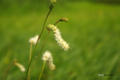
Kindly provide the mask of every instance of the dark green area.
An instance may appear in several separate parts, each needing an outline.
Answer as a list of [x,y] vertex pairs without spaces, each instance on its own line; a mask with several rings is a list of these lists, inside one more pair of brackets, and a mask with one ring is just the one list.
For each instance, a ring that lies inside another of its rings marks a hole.
[[[46,66],[42,76],[42,80],[119,80],[120,78],[120,42],[120,6],[118,5],[100,3],[84,2],[63,2],[59,0],[50,15],[47,21],[46,26],[49,24],[53,24],[59,19],[62,17],[66,17],[70,20],[69,21],[68,23],[62,22],[57,24],[57,26],[60,30],[62,34],[63,39],[67,42],[68,42],[71,48],[70,50],[66,51],[62,50],[58,45],[54,39],[53,32],[50,33],[49,37],[41,55],[31,75],[31,80],[37,80],[42,67],[43,62],[41,58],[43,53],[47,50],[48,50],[52,53],[54,61],[54,63],[56,66],[56,70],[54,71],[50,71],[47,66]],[[0,80],[1,80],[7,68],[12,62],[15,58],[19,61],[18,62],[22,64],[27,68],[28,64],[30,44],[29,43],[29,39],[37,34],[40,34],[44,20],[48,11],[49,11],[48,4],[50,4],[46,1],[47,2],[36,3],[30,4],[32,3],[26,0],[26,4],[23,0],[24,4],[23,3],[19,4],[15,4],[12,2],[7,0],[1,5],[0,10],[0,72]],[[7,74],[6,80],[24,80],[25,74],[20,71],[16,66],[13,66],[10,70],[8,76]],[[47,34],[47,30],[45,30],[35,52],[34,63],[36,57],[39,52]],[[115,76],[98,76],[98,74],[112,74]]]

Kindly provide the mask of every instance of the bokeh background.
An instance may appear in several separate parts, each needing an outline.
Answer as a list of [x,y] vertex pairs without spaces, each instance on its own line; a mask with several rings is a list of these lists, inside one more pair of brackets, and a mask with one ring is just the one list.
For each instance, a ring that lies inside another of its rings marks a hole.
[[[60,30],[64,39],[69,43],[71,49],[67,51],[62,50],[58,45],[54,39],[53,32],[51,32],[47,41],[40,57],[35,66],[31,75],[31,80],[37,80],[42,67],[43,62],[41,58],[43,53],[48,50],[52,53],[55,66],[56,64],[56,71],[50,71],[46,64],[41,80],[120,80],[120,0],[57,0],[57,2],[47,21],[46,26],[49,24],[53,24],[59,19],[63,17],[67,17],[70,21],[68,23],[62,22],[58,23],[57,26]],[[49,0],[0,0],[0,80],[2,80],[4,74],[9,65],[16,59],[22,64],[27,68],[28,64],[29,54],[30,48],[29,39],[37,34],[40,34],[44,20],[49,10],[48,6],[49,4]],[[14,66],[9,70],[7,75],[6,80],[24,80],[25,74],[20,71],[18,67]],[[47,30],[45,30],[42,36],[35,52],[34,59],[32,64],[33,64],[39,52],[47,34]],[[104,74],[108,75],[112,74],[115,76],[98,76],[98,74]]]

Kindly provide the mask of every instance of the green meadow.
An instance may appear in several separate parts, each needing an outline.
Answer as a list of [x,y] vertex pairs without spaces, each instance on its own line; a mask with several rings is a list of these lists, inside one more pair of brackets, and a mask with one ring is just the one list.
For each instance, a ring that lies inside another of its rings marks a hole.
[[[52,54],[54,63],[56,66],[56,70],[51,72],[46,64],[41,80],[119,80],[120,78],[120,5],[100,3],[84,2],[80,2],[75,1],[77,2],[69,2],[61,3],[57,2],[49,17],[47,21],[46,26],[49,24],[53,24],[58,20],[63,17],[69,18],[69,22],[59,22],[56,26],[60,29],[61,33],[62,36],[65,41],[69,43],[70,47],[69,51],[65,51],[59,47],[53,36],[53,32],[50,32],[50,34],[48,38],[44,48],[39,59],[32,72],[31,76],[31,80],[37,80],[42,68],[43,62],[41,58],[42,58],[42,54],[47,50],[49,50]],[[5,6],[1,6],[0,9],[0,80],[2,80],[4,74],[9,65],[16,59],[20,63],[26,68],[28,67],[30,47],[29,39],[37,34],[40,34],[45,18],[49,10],[47,1],[43,3],[38,3],[30,5],[28,2],[28,4],[18,5]],[[21,72],[18,67],[14,66],[12,66],[9,71],[6,77],[6,80],[24,80],[26,72]],[[48,32],[47,29],[43,32],[43,34],[37,46],[34,57],[32,62],[32,66],[34,63],[36,58],[40,51],[46,36]],[[98,76],[98,74],[105,74],[109,76],[103,76]],[[33,48],[35,47],[33,44]],[[110,75],[111,74],[114,76],[111,76]]]

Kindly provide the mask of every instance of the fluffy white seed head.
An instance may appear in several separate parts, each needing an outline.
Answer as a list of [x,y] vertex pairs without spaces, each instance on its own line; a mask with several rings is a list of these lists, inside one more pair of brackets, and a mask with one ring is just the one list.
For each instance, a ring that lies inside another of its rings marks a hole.
[[52,56],[52,54],[48,51],[46,51],[43,55],[42,60],[45,61],[53,61]]
[[63,49],[66,51],[70,48],[68,43],[65,41],[63,39],[61,35],[61,33],[57,27],[53,25],[50,24],[46,27],[49,29],[53,31],[54,33],[55,39],[61,48],[62,46],[62,50]]
[[23,72],[25,72],[25,70],[24,66],[19,63],[15,62],[14,65],[15,65]]
[[56,67],[55,66],[53,63],[53,61],[52,54],[48,51],[46,51],[43,55],[42,59],[44,60],[42,61],[46,61],[49,68],[49,69],[53,71],[53,69],[54,71]]
[[36,44],[39,37],[39,35],[36,35],[36,36],[29,39],[29,43],[34,44]]

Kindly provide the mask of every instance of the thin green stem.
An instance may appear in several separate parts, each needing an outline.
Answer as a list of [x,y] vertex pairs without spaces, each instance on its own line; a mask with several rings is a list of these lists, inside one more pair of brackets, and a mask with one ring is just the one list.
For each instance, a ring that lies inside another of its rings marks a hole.
[[43,45],[41,49],[39,54],[38,55],[36,60],[32,68],[31,67],[30,75],[32,71],[39,57],[41,52],[42,52],[43,49],[47,39],[50,32],[50,30],[47,35]]
[[32,47],[32,42],[30,45],[30,50],[29,61],[29,63],[31,59]]
[[40,80],[45,66],[45,60],[43,64],[42,71],[41,72],[38,80]]
[[[31,59],[32,47],[32,42],[30,45],[30,49],[29,60],[29,64],[31,60]],[[28,80],[30,80],[30,75],[28,75]],[[30,66],[29,68],[29,72],[27,73],[30,73]]]
[[[27,72],[26,73],[25,80],[27,80],[27,77],[30,65],[31,65],[31,62],[33,58],[33,56],[35,52],[35,50],[37,46],[37,45],[36,43],[34,50],[33,51],[33,55],[32,53],[31,59],[28,65]],[[38,39],[37,42],[38,44]]]
[[26,73],[25,80],[27,80],[28,72],[29,72],[29,68],[31,64],[33,57],[35,53],[36,48],[39,40],[40,39],[44,29],[45,24],[49,15],[52,10],[51,8],[47,15],[43,25],[42,30],[37,41],[37,42],[33,51],[31,59],[28,65],[27,72]]
[[49,15],[52,10],[50,10],[47,15],[45,20],[43,26],[41,33],[39,36],[38,41],[40,39],[42,34],[44,30],[45,24]]
[[10,69],[14,64],[14,61],[7,69],[4,75],[3,80],[5,80],[7,74]]
[[55,25],[59,22],[60,22],[61,19],[57,21],[54,25]]

